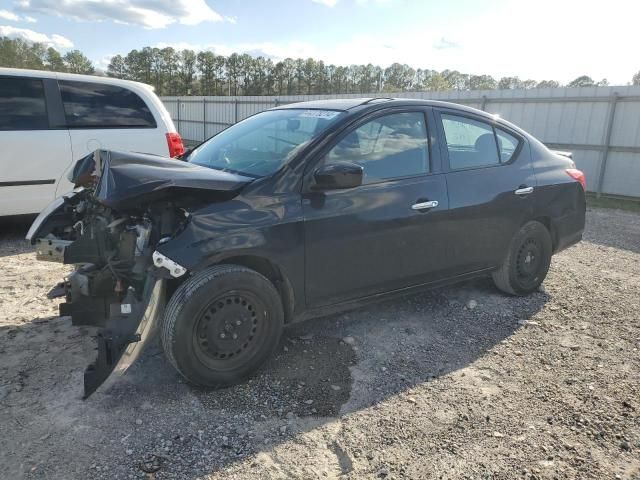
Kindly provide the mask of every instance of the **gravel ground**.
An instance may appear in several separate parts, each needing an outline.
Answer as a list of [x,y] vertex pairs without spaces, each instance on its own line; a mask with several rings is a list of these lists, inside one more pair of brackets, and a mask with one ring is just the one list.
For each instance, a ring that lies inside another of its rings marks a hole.
[[0,225],[0,395],[0,477],[7,478],[85,479],[350,478],[545,478],[640,479],[640,215],[621,211],[590,209],[585,241],[555,257],[543,290],[524,299],[500,295],[488,280],[479,280],[289,327],[276,355],[256,378],[240,386],[220,391],[197,390],[181,381],[156,345],[109,391],[81,401],[83,367],[94,357],[91,329],[72,327],[69,319],[56,317],[57,304],[43,295],[66,271],[64,266],[36,262],[31,249],[21,240],[25,226]]

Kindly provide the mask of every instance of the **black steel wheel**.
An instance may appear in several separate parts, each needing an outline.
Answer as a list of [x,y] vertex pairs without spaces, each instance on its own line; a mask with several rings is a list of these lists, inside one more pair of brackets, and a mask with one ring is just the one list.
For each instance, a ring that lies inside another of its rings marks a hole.
[[206,307],[194,325],[195,331],[193,336],[194,350],[203,363],[215,369],[228,369],[242,363],[246,357],[251,357],[254,352],[260,345],[266,320],[265,312],[266,307],[262,301],[250,292],[240,291],[231,291],[217,297]]
[[277,345],[283,328],[283,310],[278,292],[268,279],[251,269],[234,265],[219,265],[193,276],[178,288],[167,305],[162,327],[162,344],[168,359],[181,374],[192,383],[204,386],[225,386],[241,381],[259,368]]
[[508,253],[501,267],[493,273],[493,278],[496,285],[500,290],[513,295],[525,295],[534,291],[539,287],[546,277],[550,264],[552,253],[552,242],[548,229],[541,223],[534,220],[524,225],[512,239]]

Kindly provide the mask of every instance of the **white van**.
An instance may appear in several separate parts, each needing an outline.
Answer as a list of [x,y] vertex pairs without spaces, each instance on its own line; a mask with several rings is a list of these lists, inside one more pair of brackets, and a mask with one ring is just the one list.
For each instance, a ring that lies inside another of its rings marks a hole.
[[78,159],[99,148],[147,153],[174,157],[184,152],[183,144],[167,111],[150,86],[135,82],[103,77],[27,70],[0,68],[0,216],[38,213],[56,197],[68,192],[72,187],[66,177],[68,171]]

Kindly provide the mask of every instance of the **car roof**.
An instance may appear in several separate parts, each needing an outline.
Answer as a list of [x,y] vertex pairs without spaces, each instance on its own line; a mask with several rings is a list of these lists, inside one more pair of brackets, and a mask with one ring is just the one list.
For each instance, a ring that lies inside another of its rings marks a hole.
[[147,89],[154,89],[150,85],[129,80],[124,80],[111,77],[94,75],[89,75],[55,72],[51,71],[10,68],[0,68],[0,76],[8,76],[31,77],[44,78],[74,81],[81,81],[97,83],[101,83],[126,86],[131,87],[141,87]]
[[455,109],[481,115],[490,118],[495,118],[495,115],[490,114],[481,110],[450,102],[441,101],[426,99],[400,98],[380,97],[369,97],[367,98],[349,98],[327,99],[291,103],[278,106],[272,109],[323,109],[345,111],[355,110],[359,111],[368,107],[372,109],[381,106],[396,106],[419,105]]
[[362,112],[364,110],[372,110],[384,107],[421,105],[455,110],[461,113],[467,113],[482,117],[486,119],[509,127],[523,134],[528,136],[528,134],[520,128],[501,118],[498,114],[493,114],[471,107],[451,102],[426,99],[402,98],[376,97],[368,98],[351,98],[325,99],[302,102],[291,103],[272,108],[271,110],[284,109],[322,109],[344,111],[350,113]]

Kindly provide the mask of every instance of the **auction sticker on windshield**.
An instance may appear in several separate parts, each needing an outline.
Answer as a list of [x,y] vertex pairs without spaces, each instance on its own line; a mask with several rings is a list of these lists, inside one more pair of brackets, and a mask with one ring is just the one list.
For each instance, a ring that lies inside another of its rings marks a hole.
[[301,113],[300,117],[310,118],[314,118],[333,119],[342,112],[337,111],[317,110],[306,110]]

